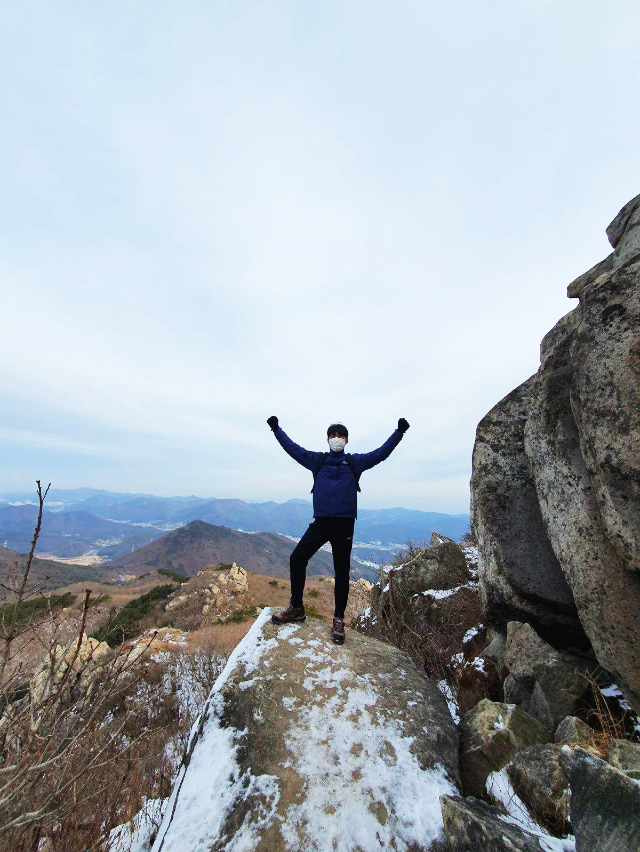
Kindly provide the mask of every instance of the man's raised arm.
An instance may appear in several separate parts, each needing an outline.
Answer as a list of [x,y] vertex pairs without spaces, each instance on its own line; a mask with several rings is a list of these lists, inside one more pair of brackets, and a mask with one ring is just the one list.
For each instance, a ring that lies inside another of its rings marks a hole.
[[267,421],[276,438],[285,451],[295,460],[304,467],[314,472],[320,454],[319,452],[309,451],[298,445],[290,439],[279,425],[277,416],[271,416]]
[[360,454],[353,454],[353,458],[357,468],[361,472],[368,470],[386,459],[400,442],[404,434],[409,428],[409,424],[404,418],[400,418],[398,422],[398,427],[381,447],[368,453]]

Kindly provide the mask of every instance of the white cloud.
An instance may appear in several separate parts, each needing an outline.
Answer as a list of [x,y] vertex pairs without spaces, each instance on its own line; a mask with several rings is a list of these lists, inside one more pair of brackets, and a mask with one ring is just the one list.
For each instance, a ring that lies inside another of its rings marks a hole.
[[54,474],[127,490],[196,491],[265,499],[302,495],[304,470],[291,476],[263,421],[275,412],[295,440],[320,449],[329,420],[344,419],[351,431],[354,452],[380,445],[403,415],[412,427],[392,460],[372,473],[366,499],[430,509],[466,509],[474,427],[490,407],[537,368],[539,340],[571,306],[563,293],[568,282],[608,252],[603,227],[635,192],[637,116],[627,110],[628,86],[640,68],[628,6],[624,15],[571,3],[482,6],[467,1],[458,11],[416,3],[237,4],[204,8],[161,3],[53,11],[40,5],[41,26],[34,34],[31,15],[14,6],[11,26],[0,36],[10,77],[3,101],[5,162],[17,165],[7,177],[3,237],[0,397],[13,430],[28,430],[36,413],[68,422],[67,446],[108,447],[131,462],[125,468],[54,468]]

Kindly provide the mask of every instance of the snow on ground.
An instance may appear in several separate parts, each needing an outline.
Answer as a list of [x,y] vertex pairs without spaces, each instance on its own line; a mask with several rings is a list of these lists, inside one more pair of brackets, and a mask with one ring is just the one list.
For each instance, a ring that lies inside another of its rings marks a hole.
[[109,832],[108,845],[109,852],[149,852],[151,839],[161,821],[163,809],[167,801],[166,799],[150,799],[145,802],[144,806],[135,816],[132,821],[115,827]]
[[[154,852],[183,852],[185,839],[193,836],[196,827],[198,843],[204,849],[213,844],[228,812],[237,796],[245,796],[256,791],[262,792],[271,806],[264,815],[264,822],[271,819],[280,796],[275,777],[268,775],[253,776],[247,772],[240,775],[237,757],[238,741],[242,733],[231,727],[223,728],[215,711],[220,705],[220,690],[238,663],[244,663],[246,673],[250,674],[257,668],[260,658],[277,640],[264,640],[261,629],[271,614],[270,607],[265,607],[244,637],[229,656],[227,663],[214,684],[202,714],[192,728],[189,745],[193,742],[202,721],[202,728],[197,747],[193,749],[187,773],[184,764],[177,775],[162,825],[152,848]],[[251,848],[258,840],[263,821],[255,820],[251,826],[242,827],[228,848],[228,852],[242,852]],[[178,794],[180,798],[180,809],[176,808]]]
[[612,684],[605,688],[600,688],[600,692],[604,697],[616,699],[621,709],[626,712],[632,723],[633,724],[635,733],[640,735],[640,717],[636,714],[631,706],[624,696],[619,687],[615,684]]
[[424,590],[420,593],[425,596],[430,596],[434,598],[434,600],[440,600],[445,599],[453,595],[465,586],[461,585],[450,589],[437,589],[439,590],[434,589]]
[[456,725],[460,723],[459,709],[455,694],[451,686],[445,680],[441,680],[436,685],[439,690],[444,696],[451,716]]
[[[413,739],[402,734],[403,721],[379,712],[379,687],[370,674],[358,676],[334,662],[325,663],[325,654],[319,653],[309,661],[317,663],[303,683],[318,698],[299,710],[285,740],[291,756],[288,763],[305,782],[305,796],[301,802],[289,806],[280,830],[291,849],[299,848],[299,829],[308,840],[304,852],[331,852],[335,849],[396,849],[400,852],[428,843],[442,835],[442,820],[439,797],[455,791],[442,769],[422,770],[411,750]],[[317,692],[318,687],[336,688],[328,698]]]
[[462,640],[463,644],[467,643],[473,639],[479,632],[483,627],[483,623],[473,627],[468,630],[464,635]]
[[507,823],[530,832],[537,836],[542,852],[575,852],[575,839],[571,834],[565,838],[557,838],[551,835],[547,831],[534,821],[525,804],[516,794],[505,769],[490,774],[486,782],[487,793],[496,801],[502,803],[509,815],[500,817]]

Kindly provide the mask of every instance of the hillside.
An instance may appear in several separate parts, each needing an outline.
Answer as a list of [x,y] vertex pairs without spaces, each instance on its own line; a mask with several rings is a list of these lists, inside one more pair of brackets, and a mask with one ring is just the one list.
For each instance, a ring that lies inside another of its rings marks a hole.
[[[63,586],[92,579],[97,575],[94,567],[70,564],[53,560],[42,559],[35,557],[32,563],[30,574],[30,585],[42,581],[46,577],[50,578],[47,584],[47,589],[57,589]],[[16,564],[23,565],[27,555],[0,546],[0,582],[6,584],[8,579]]]
[[[118,573],[115,569],[126,569],[127,573],[141,574],[152,568],[168,568],[193,577],[204,565],[218,563],[230,563],[235,561],[250,571],[273,577],[289,577],[289,556],[295,545],[293,541],[285,537],[270,533],[251,534],[238,532],[227,527],[210,525],[202,521],[193,521],[185,526],[164,535],[134,552],[105,564],[103,568],[109,575]],[[320,551],[309,563],[308,575],[333,574],[331,553]],[[362,575],[362,569],[354,565],[354,580]]]

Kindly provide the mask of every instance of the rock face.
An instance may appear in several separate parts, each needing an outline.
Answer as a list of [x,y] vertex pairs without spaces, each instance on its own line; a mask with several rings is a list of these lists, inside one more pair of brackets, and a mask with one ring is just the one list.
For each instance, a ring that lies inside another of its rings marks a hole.
[[35,671],[30,683],[30,692],[32,704],[38,707],[52,694],[56,692],[60,683],[66,680],[66,692],[79,688],[89,689],[96,678],[100,676],[102,666],[112,657],[113,651],[107,644],[83,633],[79,643],[77,638],[71,640],[65,645],[55,644],[52,657],[46,657]]
[[457,731],[441,694],[415,667],[404,652],[350,630],[342,647],[331,642],[327,623],[308,618],[304,624],[272,625],[267,607],[232,654],[209,697],[199,723],[195,726],[185,760],[178,777],[152,852],[247,849],[257,852],[282,852],[302,849],[330,852],[339,847],[346,850],[384,848],[417,851],[443,849],[442,818],[438,797],[457,793]]
[[609,743],[607,751],[607,761],[614,767],[634,779],[640,781],[640,744],[635,742],[614,738]]
[[517,754],[506,770],[515,792],[525,804],[537,823],[554,834],[567,834],[569,830],[568,820],[569,808],[569,775],[571,759],[563,750],[561,746],[553,744],[545,744],[528,747]]
[[540,840],[540,835],[531,833],[517,826],[501,811],[473,797],[467,798],[445,796],[442,800],[442,810],[447,838],[451,852],[540,852],[545,848]]
[[536,377],[532,377],[506,397],[487,414],[477,428],[473,457],[473,471],[471,483],[471,505],[472,521],[479,545],[479,577],[483,608],[490,623],[505,632],[508,620],[531,621],[538,629],[560,631],[569,636],[582,633],[572,594],[546,534],[534,482],[524,450],[524,429],[531,407]]
[[620,771],[580,748],[576,748],[571,769],[571,793],[570,816],[578,852],[637,852],[640,846],[640,785]]
[[541,345],[541,365],[538,373],[506,397],[483,419],[477,430],[472,481],[472,522],[478,538],[480,584],[487,620],[503,632],[509,619],[529,623],[552,645],[579,645],[584,630],[600,664],[611,672],[633,707],[640,710],[640,655],[636,652],[640,625],[640,367],[640,195],[627,204],[606,231],[616,251],[571,284],[568,293],[581,302],[546,335]]
[[589,665],[583,658],[565,651],[558,651],[543,641],[529,624],[509,622],[507,629],[506,652],[504,662],[509,674],[505,681],[505,700],[519,705],[548,729],[552,733],[564,718],[574,713],[578,707],[580,699],[587,690],[587,683],[585,676],[596,664]]
[[532,745],[549,742],[552,736],[542,725],[517,706],[494,702],[484,699],[463,717],[460,726],[460,770],[464,795],[484,796],[486,780],[491,773],[499,770],[509,764],[518,752]]

